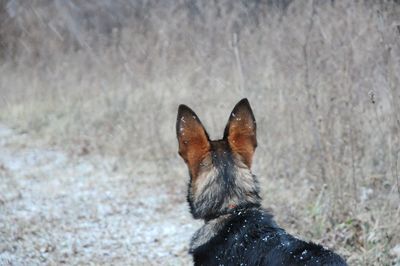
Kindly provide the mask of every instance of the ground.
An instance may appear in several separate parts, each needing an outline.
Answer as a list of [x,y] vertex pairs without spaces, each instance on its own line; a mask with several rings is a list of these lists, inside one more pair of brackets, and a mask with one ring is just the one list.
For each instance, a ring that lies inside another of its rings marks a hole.
[[[192,218],[185,197],[188,178],[184,164],[177,156],[169,156],[173,159],[130,161],[124,164],[122,159],[88,152],[84,149],[71,151],[70,147],[55,146],[23,130],[18,130],[0,123],[0,265],[191,265],[191,259],[187,252],[191,236],[202,223]],[[289,182],[285,179],[267,180],[260,176],[263,204],[276,215],[276,219],[288,232],[301,238],[314,241],[334,250],[346,258],[351,265],[373,265],[377,262],[383,265],[400,265],[399,245],[393,233],[394,244],[387,244],[380,235],[381,231],[370,227],[370,220],[359,215],[345,223],[331,225],[328,221],[322,219],[316,213],[325,207],[317,202],[310,202],[308,195],[315,187],[307,182]]]
[[153,173],[151,163],[142,163],[129,173],[117,170],[113,158],[106,159],[94,156],[76,156],[66,151],[47,148],[30,138],[29,134],[16,132],[1,124],[0,129],[0,176],[2,180],[0,184],[0,265],[79,265],[98,264],[129,265],[190,265],[190,258],[187,253],[188,244],[192,234],[200,224],[192,219],[189,213],[184,194],[184,186],[176,188],[167,184],[160,185]]

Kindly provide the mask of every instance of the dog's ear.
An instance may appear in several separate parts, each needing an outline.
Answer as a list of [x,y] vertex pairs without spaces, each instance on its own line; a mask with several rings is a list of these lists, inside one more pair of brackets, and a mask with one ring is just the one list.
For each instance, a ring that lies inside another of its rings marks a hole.
[[192,174],[195,174],[197,168],[201,161],[204,157],[206,153],[210,150],[210,146],[209,137],[201,122],[195,113],[188,107],[184,105],[180,105],[178,109],[178,113],[177,117],[176,128],[177,136],[179,144],[179,154],[185,161],[187,163]]
[[256,131],[256,122],[252,110],[248,101],[246,98],[244,98],[236,104],[229,118],[228,123],[225,129],[224,133],[224,137],[228,142],[233,152],[237,153],[243,158],[244,162],[249,168],[251,167],[252,159],[255,150],[257,146]]

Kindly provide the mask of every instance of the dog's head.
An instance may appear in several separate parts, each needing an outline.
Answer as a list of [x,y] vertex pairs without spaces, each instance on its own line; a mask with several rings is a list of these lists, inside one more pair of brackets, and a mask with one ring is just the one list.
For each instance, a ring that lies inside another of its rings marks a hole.
[[194,218],[210,219],[218,216],[231,209],[248,204],[259,204],[258,185],[256,178],[250,171],[253,155],[257,145],[256,134],[256,122],[251,108],[247,99],[242,99],[233,109],[225,129],[223,138],[219,140],[210,140],[208,134],[196,114],[188,107],[184,105],[179,105],[176,128],[179,145],[179,153],[189,168],[190,180],[188,194],[188,201]]

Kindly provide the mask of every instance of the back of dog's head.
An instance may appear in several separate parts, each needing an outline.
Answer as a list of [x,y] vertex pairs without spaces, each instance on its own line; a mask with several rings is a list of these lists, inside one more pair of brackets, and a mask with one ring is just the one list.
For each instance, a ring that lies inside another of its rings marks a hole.
[[257,145],[256,134],[256,123],[249,102],[244,98],[233,109],[225,129],[223,138],[219,140],[210,140],[208,135],[197,115],[188,107],[184,105],[179,106],[176,127],[179,146],[179,153],[188,166],[190,177],[188,193],[188,199],[193,217],[206,219],[217,216],[227,209],[249,203],[257,203],[261,200],[258,195],[258,183],[251,171],[252,158]]

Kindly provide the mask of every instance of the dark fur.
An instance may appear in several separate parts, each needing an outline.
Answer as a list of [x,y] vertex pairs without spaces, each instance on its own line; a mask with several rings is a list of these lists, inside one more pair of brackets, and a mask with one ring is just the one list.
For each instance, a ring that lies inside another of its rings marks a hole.
[[195,113],[186,106],[180,106],[178,113],[177,132],[181,155],[189,166],[190,180],[187,197],[192,215],[197,219],[204,219],[205,223],[195,234],[192,239],[190,252],[193,256],[195,265],[347,265],[341,257],[317,244],[304,242],[288,234],[275,223],[270,213],[260,207],[261,199],[259,195],[258,183],[255,176],[250,171],[252,155],[256,146],[256,126],[254,116],[247,100],[243,99],[235,107],[231,115],[222,140],[214,141],[209,140],[208,135]]

